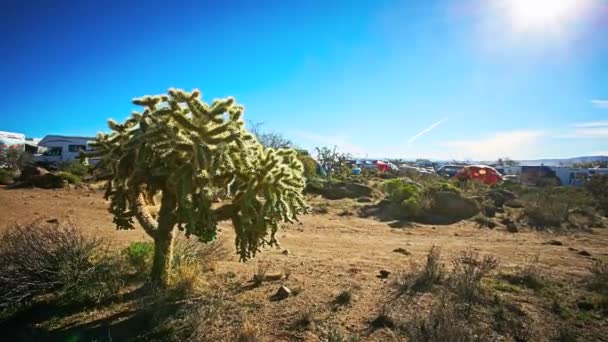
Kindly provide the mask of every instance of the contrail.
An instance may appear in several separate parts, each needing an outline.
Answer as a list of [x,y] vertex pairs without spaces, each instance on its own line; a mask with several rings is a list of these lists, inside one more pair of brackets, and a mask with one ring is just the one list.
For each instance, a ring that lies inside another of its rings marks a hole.
[[408,144],[410,144],[412,143],[420,137],[428,133],[434,129],[438,126],[448,120],[445,118],[435,123],[434,123],[428,127],[419,132],[413,136],[408,140]]

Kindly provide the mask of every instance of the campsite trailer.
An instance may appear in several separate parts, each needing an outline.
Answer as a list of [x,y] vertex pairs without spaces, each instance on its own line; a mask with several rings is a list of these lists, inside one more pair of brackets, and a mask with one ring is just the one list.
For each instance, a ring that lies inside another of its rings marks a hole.
[[44,152],[35,156],[34,157],[34,163],[47,164],[70,163],[79,160],[81,150],[86,151],[90,150],[89,145],[95,138],[87,137],[52,135],[47,135],[37,144]]
[[6,148],[15,148],[20,150],[24,150],[24,147],[26,139],[24,134],[11,132],[0,131],[0,146]]

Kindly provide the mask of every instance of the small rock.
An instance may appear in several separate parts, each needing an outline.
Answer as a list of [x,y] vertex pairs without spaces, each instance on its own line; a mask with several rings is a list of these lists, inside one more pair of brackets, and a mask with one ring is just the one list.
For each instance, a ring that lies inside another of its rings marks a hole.
[[542,244],[547,245],[561,246],[564,244],[561,241],[557,240],[552,240],[545,242]]
[[55,224],[59,224],[59,220],[55,218],[51,219],[45,221],[48,223]]
[[376,276],[381,279],[385,279],[388,278],[391,272],[390,272],[386,270],[380,270],[378,275]]
[[577,249],[570,247],[569,246],[568,250],[576,252],[579,251]]
[[405,255],[411,255],[411,253],[405,249],[403,248],[397,248],[393,250],[393,252],[398,253]]
[[454,233],[454,236],[459,237],[460,235],[458,233]]
[[282,254],[285,255],[289,255],[290,251],[289,253],[289,250],[286,249],[282,251]]
[[591,255],[591,253],[587,252],[589,251],[583,250],[577,253],[580,254],[578,255],[590,257]]
[[273,297],[277,300],[282,300],[288,298],[290,295],[291,297],[292,292],[289,288],[285,286],[281,286],[277,291]]

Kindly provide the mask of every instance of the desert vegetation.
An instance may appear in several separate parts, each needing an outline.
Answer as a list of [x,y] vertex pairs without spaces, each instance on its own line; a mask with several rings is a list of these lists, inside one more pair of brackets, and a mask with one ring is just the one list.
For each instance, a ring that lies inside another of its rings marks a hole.
[[25,157],[1,153],[5,181],[0,196],[5,209],[0,224],[0,329],[14,340],[121,340],[264,341],[287,340],[354,341],[600,340],[605,336],[608,301],[607,283],[606,176],[594,177],[585,188],[569,188],[547,184],[527,186],[507,181],[495,186],[425,174],[404,174],[394,170],[365,169],[355,176],[347,155],[332,147],[318,147],[314,157],[277,133],[263,133],[257,125],[248,130],[243,120],[243,108],[231,98],[204,103],[198,91],[170,90],[166,95],[139,97],[133,102],[145,108],[122,123],[108,122],[112,133],[99,135],[94,149],[81,157],[102,159],[93,167],[84,162],[61,165],[51,171],[29,165]]

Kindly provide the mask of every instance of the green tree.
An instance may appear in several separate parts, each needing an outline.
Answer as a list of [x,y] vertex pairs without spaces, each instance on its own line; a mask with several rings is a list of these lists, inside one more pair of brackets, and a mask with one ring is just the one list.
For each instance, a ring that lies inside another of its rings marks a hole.
[[499,158],[496,163],[497,165],[502,166],[519,166],[520,164],[518,161],[510,159],[511,158],[506,157],[504,158]]
[[328,175],[345,173],[348,174],[348,160],[352,158],[349,154],[342,153],[337,151],[337,147],[334,145],[333,149],[328,147],[316,147],[317,159],[319,162],[328,173]]
[[[231,219],[236,233],[236,248],[242,261],[251,258],[263,245],[277,245],[275,235],[280,222],[294,220],[307,209],[302,193],[304,186],[303,167],[294,150],[265,148],[245,129],[242,117],[245,109],[232,98],[216,100],[210,105],[203,102],[198,90],[188,92],[169,88],[168,95],[146,96],[132,101],[145,108],[142,113],[134,112],[122,125],[110,120],[111,134],[98,134],[92,151],[82,157],[100,157],[99,168],[110,171],[97,177],[107,180],[105,197],[110,199],[110,210],[118,229],[134,229],[134,218],[154,240],[155,248],[151,277],[153,284],[163,287],[167,285],[172,263],[174,232],[175,227],[186,232],[186,236],[194,235],[205,243],[216,239],[217,222]],[[220,205],[211,205],[218,192],[227,200]]]
[[293,142],[285,137],[281,134],[276,132],[266,132],[262,130],[263,123],[258,123],[250,122],[250,131],[264,147],[279,149],[280,148],[294,148]]
[[12,147],[8,147],[0,143],[0,167],[5,168],[12,170],[18,170],[22,168],[27,165],[30,161],[30,155],[21,149],[14,146]]

